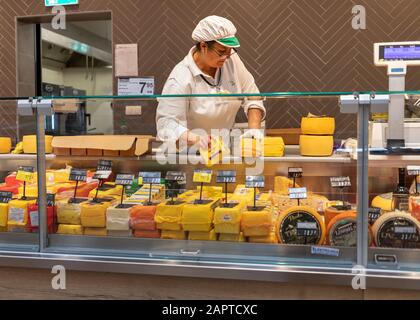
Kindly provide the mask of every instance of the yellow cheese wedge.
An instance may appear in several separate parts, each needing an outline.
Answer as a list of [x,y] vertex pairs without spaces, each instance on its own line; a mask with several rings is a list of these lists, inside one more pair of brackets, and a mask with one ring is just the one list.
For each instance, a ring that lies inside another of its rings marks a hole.
[[214,220],[214,224],[216,233],[233,234],[240,234],[240,228],[241,224],[242,216],[246,203],[244,202],[237,202],[231,201],[227,204],[233,207],[225,207],[223,204],[215,209]]
[[[24,136],[23,139],[23,149],[25,154],[35,154],[37,153],[36,142],[36,136],[34,135],[30,135],[28,136]],[[45,152],[48,154],[52,153],[52,141],[53,137],[51,136],[45,136]]]
[[175,204],[171,205],[169,200],[158,205],[155,217],[155,221],[157,224],[157,228],[163,230],[168,230],[177,231],[182,230],[182,226],[181,221],[182,219],[183,209],[186,203],[187,202],[181,201],[175,202]]
[[84,235],[91,236],[95,236],[100,237],[107,236],[107,229],[105,228],[84,228]]
[[68,200],[61,200],[56,203],[57,207],[57,220],[59,224],[72,225],[81,225],[81,219],[80,217],[81,213],[81,209],[82,203],[71,203],[70,204]]
[[98,228],[106,228],[106,212],[107,208],[111,206],[111,202],[97,203],[90,202],[86,202],[81,205],[81,224],[83,227]]
[[320,136],[300,135],[300,152],[302,156],[321,157],[330,157],[333,153],[333,147],[334,141],[333,136]]
[[[307,199],[301,199],[299,203],[303,206],[308,206],[313,208],[320,213],[324,212],[328,205],[329,201],[326,197],[319,195],[309,193]],[[277,207],[280,212],[282,212],[288,209],[293,206],[297,206],[297,200],[290,199],[288,195],[281,195],[274,193],[272,196],[273,200],[273,204]]]
[[295,187],[296,188],[300,188],[300,186],[296,183],[294,187],[293,181],[293,180],[286,177],[281,176],[277,176],[275,177],[274,186],[274,192],[278,194],[284,195],[288,195],[289,193],[289,189]]
[[12,146],[12,142],[10,138],[4,137],[0,137],[0,154],[9,154],[11,152]]
[[245,237],[244,237],[242,232],[239,234],[219,234],[219,241],[232,242],[245,242]]
[[199,151],[202,158],[205,164],[209,167],[222,162],[223,156],[223,155],[227,156],[230,154],[229,149],[226,148],[221,138],[211,138],[210,148],[206,149],[200,149]]
[[210,230],[212,231],[206,232],[201,232],[193,231],[189,232],[189,240],[202,241],[216,241],[217,237],[216,238],[216,233],[214,229]]
[[335,132],[335,119],[330,117],[303,117],[301,123],[301,130],[303,135],[333,135]]
[[380,208],[381,209],[385,211],[392,211],[392,203],[393,193],[385,193],[387,194],[383,194],[376,197],[372,200],[372,207]]
[[389,212],[384,214],[378,218],[372,227],[376,246],[387,248],[399,248],[420,249],[420,222],[408,213],[399,211]]
[[6,228],[7,226],[8,219],[8,215],[9,205],[6,203],[0,203],[0,228]]
[[162,230],[161,233],[161,237],[162,239],[181,240],[186,240],[187,238],[187,234],[186,232],[182,230],[180,231]]
[[249,242],[252,243],[266,243],[273,244],[278,243],[278,240],[276,234],[273,232],[266,236],[259,236],[249,237]]
[[182,220],[183,230],[188,231],[202,231],[207,232],[211,230],[213,225],[214,214],[214,210],[217,206],[219,201],[217,200],[209,200],[208,198],[208,203],[202,204],[189,203],[184,206],[183,211]]
[[245,210],[242,217],[241,225],[241,229],[245,237],[258,236],[268,236],[272,229],[272,212],[266,208],[260,211],[251,211],[248,209]]
[[324,243],[326,230],[323,219],[313,208],[306,206],[294,206],[280,214],[276,226],[276,232],[280,243],[301,245],[305,244],[312,245],[321,245]]
[[57,232],[58,234],[73,235],[83,235],[84,229],[81,225],[69,225],[61,224],[58,226],[58,230]]

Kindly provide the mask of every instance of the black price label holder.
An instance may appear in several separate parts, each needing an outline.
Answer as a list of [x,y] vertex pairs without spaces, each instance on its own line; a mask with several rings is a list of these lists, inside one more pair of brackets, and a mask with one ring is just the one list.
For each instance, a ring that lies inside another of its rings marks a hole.
[[289,179],[293,179],[293,188],[297,187],[296,186],[296,179],[299,179],[303,177],[303,168],[299,167],[289,167],[288,170],[288,177]]
[[69,181],[75,181],[76,183],[73,199],[70,199],[70,202],[77,202],[77,191],[79,183],[80,182],[86,182],[87,180],[87,170],[85,169],[71,169],[70,175],[69,177]]
[[225,207],[229,206],[228,205],[228,184],[232,183],[236,183],[236,178],[237,174],[236,171],[218,171],[217,174],[216,182],[219,183],[224,183],[225,185]]
[[245,184],[246,188],[253,188],[254,190],[254,202],[253,211],[259,211],[259,209],[256,204],[257,200],[257,191],[256,193],[257,188],[264,188],[265,186],[265,177],[263,176],[246,176],[246,179]]
[[126,186],[130,186],[133,182],[135,178],[135,175],[133,174],[117,174],[115,181],[116,186],[117,185],[121,185],[122,187],[121,201],[120,205],[122,206],[123,205],[125,190]]
[[46,201],[47,207],[54,207],[55,205],[55,194],[53,194],[47,193],[46,197]]
[[420,175],[420,166],[407,166],[407,172],[409,176],[415,176],[415,182],[416,194],[419,194],[418,186],[418,182],[417,180]]
[[165,179],[168,183],[170,187],[170,191],[171,201],[167,203],[169,204],[167,205],[174,205],[178,202],[175,201],[175,194],[176,194],[175,190],[175,186],[176,184],[181,185],[186,184],[186,174],[185,172],[177,171],[168,171],[166,175]]
[[10,202],[13,198],[13,194],[12,192],[0,191],[0,203],[2,203],[6,204]]
[[96,193],[93,202],[98,202],[98,193],[100,189],[103,185],[105,180],[109,179],[112,173],[112,167],[113,163],[109,160],[104,160],[102,159],[98,161],[98,162],[95,174],[93,178],[99,180],[98,188],[96,189]]
[[345,203],[344,190],[345,188],[349,188],[352,186],[350,177],[348,176],[342,176],[338,177],[330,177],[330,184],[332,188],[338,189],[340,190],[341,198],[344,207]]
[[379,208],[371,207],[373,208],[369,208],[368,214],[369,224],[372,225],[376,222],[377,219],[381,216],[381,212],[382,212],[380,208]]
[[162,181],[161,172],[140,172],[138,176],[142,178],[142,183],[145,184],[149,184],[149,199],[146,205],[149,206],[153,205],[152,199],[151,198],[152,190],[152,186],[155,184],[161,184]]

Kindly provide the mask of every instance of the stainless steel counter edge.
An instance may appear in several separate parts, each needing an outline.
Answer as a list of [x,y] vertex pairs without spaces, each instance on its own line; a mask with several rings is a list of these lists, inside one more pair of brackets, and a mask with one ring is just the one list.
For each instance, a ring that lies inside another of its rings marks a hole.
[[[356,275],[351,268],[324,268],[295,266],[291,265],[281,266],[244,264],[212,262],[184,261],[153,259],[95,256],[86,256],[65,254],[35,253],[0,252],[0,266],[25,268],[50,269],[56,265],[63,265],[67,270],[82,271],[137,274],[184,277],[228,279],[255,281],[288,282],[295,283],[329,285],[352,286],[352,281]],[[420,290],[420,272],[409,272],[371,269],[366,271],[366,288],[395,288]]]

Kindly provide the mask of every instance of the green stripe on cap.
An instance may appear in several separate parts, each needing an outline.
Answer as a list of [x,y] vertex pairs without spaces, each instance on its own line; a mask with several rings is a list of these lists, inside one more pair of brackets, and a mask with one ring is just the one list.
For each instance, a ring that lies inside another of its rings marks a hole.
[[240,47],[240,43],[237,37],[228,37],[230,38],[226,38],[215,40],[219,43],[227,47]]

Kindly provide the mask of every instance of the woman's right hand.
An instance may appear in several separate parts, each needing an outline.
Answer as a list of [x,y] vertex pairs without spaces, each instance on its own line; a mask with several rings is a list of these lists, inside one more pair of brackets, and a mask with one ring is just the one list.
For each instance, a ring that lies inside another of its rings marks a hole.
[[209,148],[210,140],[207,134],[206,136],[201,136],[193,133],[189,131],[187,131],[181,136],[181,140],[185,143],[190,147],[196,145],[201,149],[205,149]]

